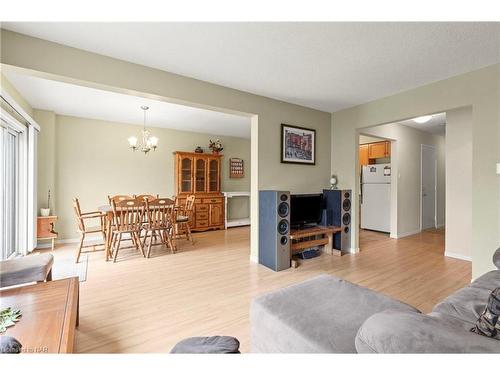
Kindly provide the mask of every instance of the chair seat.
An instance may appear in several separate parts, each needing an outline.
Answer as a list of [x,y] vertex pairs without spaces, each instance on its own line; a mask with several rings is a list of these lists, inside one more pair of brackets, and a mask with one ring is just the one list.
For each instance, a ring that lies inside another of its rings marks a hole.
[[84,230],[86,231],[77,230],[81,233],[89,234],[90,233],[96,233],[103,232],[103,230],[102,228],[98,226],[99,227],[89,227]]
[[189,221],[189,217],[187,216],[182,215],[178,215],[176,219],[176,222],[185,222]]
[[151,224],[147,223],[145,225],[144,223],[142,229],[147,230],[167,230],[171,228],[171,225],[169,224],[161,226],[152,226]]
[[0,286],[4,287],[21,284],[35,282],[40,282],[46,280],[47,276],[50,272],[53,264],[53,255],[45,252],[44,254],[30,255],[18,258],[7,260],[0,262]]

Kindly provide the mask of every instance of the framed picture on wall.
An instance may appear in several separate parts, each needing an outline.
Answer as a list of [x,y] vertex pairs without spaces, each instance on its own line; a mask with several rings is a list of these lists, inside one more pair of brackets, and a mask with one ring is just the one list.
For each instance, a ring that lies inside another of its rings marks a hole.
[[316,130],[290,125],[285,124],[281,124],[281,162],[285,163],[302,164],[315,165],[315,138]]

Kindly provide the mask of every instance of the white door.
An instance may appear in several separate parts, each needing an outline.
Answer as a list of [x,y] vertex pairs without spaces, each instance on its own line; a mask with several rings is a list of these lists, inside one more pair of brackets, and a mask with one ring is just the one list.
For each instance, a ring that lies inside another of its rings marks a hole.
[[436,228],[436,204],[437,162],[436,151],[434,147],[426,145],[421,145],[421,229]]

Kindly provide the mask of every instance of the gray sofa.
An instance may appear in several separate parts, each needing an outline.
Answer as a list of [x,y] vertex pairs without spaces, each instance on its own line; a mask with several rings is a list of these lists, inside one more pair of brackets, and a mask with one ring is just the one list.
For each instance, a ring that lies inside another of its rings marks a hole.
[[500,248],[495,253],[493,260],[498,269],[487,273],[453,294],[434,307],[430,314],[423,314],[413,307],[384,295],[329,275],[322,275],[298,284],[256,298],[252,303],[250,311],[252,352],[267,353],[444,353],[500,353],[500,340],[486,337],[470,332],[484,308],[492,290],[500,286]]

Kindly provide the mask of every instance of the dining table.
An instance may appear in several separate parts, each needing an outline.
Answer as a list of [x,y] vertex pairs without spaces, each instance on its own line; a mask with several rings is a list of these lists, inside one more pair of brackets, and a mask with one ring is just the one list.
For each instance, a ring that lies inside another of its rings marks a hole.
[[[113,209],[111,205],[107,204],[108,205],[102,205],[97,208],[97,212],[98,211],[105,215],[104,225],[105,235],[105,243],[104,245],[105,249],[105,258],[108,262],[112,257],[112,230],[113,218],[114,214]],[[176,212],[181,208],[177,206],[174,206],[174,212]],[[117,210],[121,210],[118,207]]]

